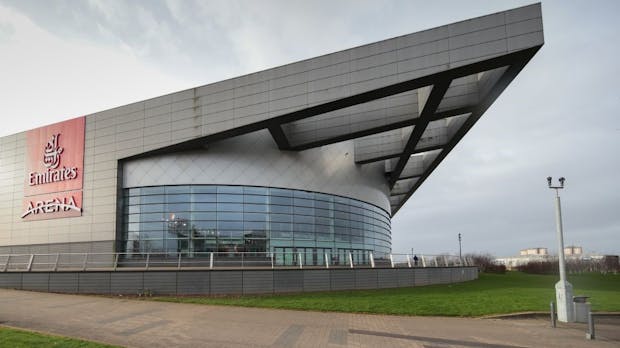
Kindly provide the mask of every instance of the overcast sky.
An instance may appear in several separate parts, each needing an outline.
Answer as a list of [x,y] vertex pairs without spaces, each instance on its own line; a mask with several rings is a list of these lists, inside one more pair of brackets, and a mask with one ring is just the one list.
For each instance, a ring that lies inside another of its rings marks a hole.
[[[296,61],[527,4],[533,1],[376,1],[121,1],[0,1],[0,137],[58,121]],[[620,75],[620,1],[542,1],[545,45],[487,112],[395,216],[392,225],[394,253],[413,251],[419,254],[458,253],[457,233],[463,234],[463,252],[488,252],[497,256],[516,255],[521,248],[546,247],[557,253],[553,192],[546,187],[546,176],[566,176],[566,189],[561,191],[566,245],[580,245],[587,252],[620,254],[620,97],[618,82]]]

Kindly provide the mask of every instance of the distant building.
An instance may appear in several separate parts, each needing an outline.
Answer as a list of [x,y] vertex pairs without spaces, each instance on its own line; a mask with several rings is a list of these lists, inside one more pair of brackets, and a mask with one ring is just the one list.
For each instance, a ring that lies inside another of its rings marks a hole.
[[[495,259],[494,262],[497,264],[505,265],[508,270],[514,269],[519,266],[524,265],[530,262],[538,262],[556,259],[557,261],[557,255],[550,255],[548,249],[549,248],[536,247],[538,248],[529,248],[520,250],[519,256],[500,258]],[[584,254],[582,246],[573,246],[566,246],[564,249],[565,258],[569,260],[603,260],[604,256],[598,255]]]
[[564,252],[565,256],[581,256],[583,253],[582,247],[578,246],[568,246],[564,248]]
[[548,249],[546,248],[530,248],[528,249],[523,249],[520,251],[520,255],[522,256],[531,255],[548,255]]

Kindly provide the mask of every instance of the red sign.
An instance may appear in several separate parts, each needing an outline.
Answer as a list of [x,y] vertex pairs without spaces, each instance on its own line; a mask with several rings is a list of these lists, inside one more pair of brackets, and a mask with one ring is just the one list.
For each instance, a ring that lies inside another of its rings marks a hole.
[[57,218],[72,216],[81,216],[83,179],[85,117],[81,117],[28,131],[26,137],[28,155],[26,161],[26,171],[24,187],[24,200],[22,218],[26,220],[35,220]]

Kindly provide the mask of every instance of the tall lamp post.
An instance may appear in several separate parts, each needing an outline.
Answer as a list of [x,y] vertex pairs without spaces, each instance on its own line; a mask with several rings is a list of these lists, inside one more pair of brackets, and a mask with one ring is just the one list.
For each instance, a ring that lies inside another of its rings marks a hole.
[[462,241],[461,233],[458,233],[459,249],[459,260],[462,266],[462,256],[461,239]]
[[557,312],[558,320],[564,322],[574,322],[573,299],[573,289],[571,284],[566,279],[565,261],[563,237],[563,233],[560,196],[558,190],[564,188],[565,177],[559,177],[559,186],[554,186],[552,182],[552,177],[547,177],[548,185],[550,189],[554,189],[556,193],[555,201],[556,223],[559,252],[558,251],[559,264],[560,281],[555,284],[556,294]]

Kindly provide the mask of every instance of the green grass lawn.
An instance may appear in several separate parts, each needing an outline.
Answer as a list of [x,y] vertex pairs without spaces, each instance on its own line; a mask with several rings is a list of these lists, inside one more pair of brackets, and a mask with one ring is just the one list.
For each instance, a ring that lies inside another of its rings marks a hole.
[[[406,315],[461,316],[478,316],[529,311],[548,311],[550,302],[555,300],[554,284],[558,281],[558,276],[525,274],[517,272],[509,272],[505,274],[481,274],[478,280],[457,284],[378,290],[365,290],[256,296],[218,297],[157,297],[152,299],[159,301],[288,309]],[[620,275],[583,274],[569,276],[569,280],[573,285],[575,295],[590,295],[593,311],[620,311]]]
[[0,347],[22,348],[39,347],[88,348],[92,348],[117,347],[109,345],[57,336],[43,334],[22,330],[4,327],[0,327]]

